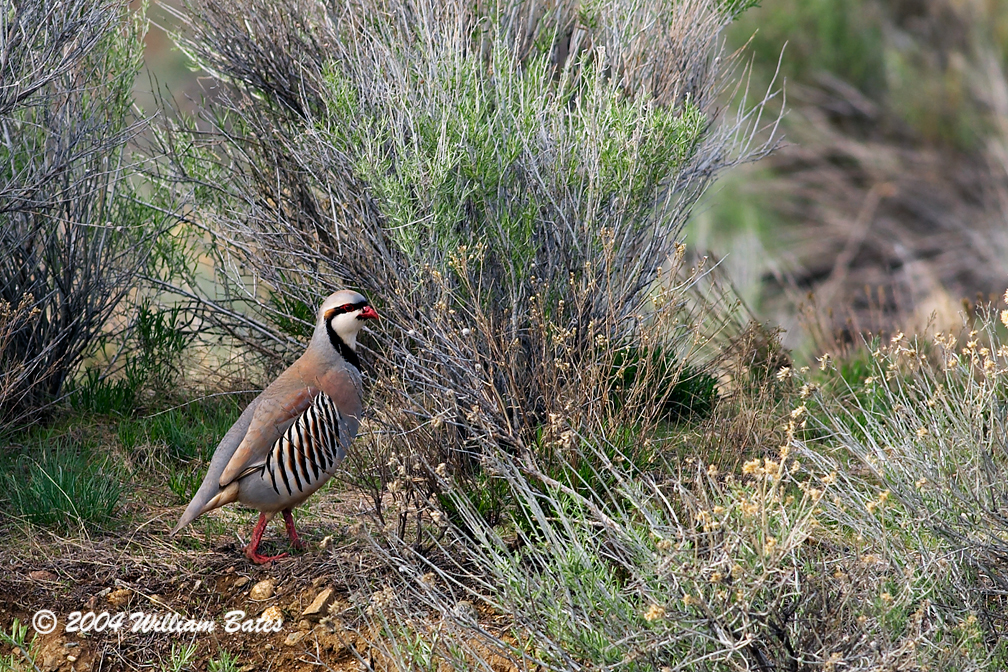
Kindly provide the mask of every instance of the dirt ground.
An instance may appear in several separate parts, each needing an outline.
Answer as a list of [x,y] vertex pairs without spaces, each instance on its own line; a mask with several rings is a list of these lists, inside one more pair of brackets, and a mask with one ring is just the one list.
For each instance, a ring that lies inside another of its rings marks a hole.
[[[37,611],[48,608],[59,621],[52,634],[39,635],[32,649],[38,669],[48,671],[171,669],[172,649],[195,643],[196,651],[190,670],[206,670],[222,649],[238,658],[238,670],[360,670],[372,654],[355,618],[360,611],[353,605],[383,587],[383,568],[368,551],[367,541],[347,533],[365,504],[352,494],[331,494],[311,508],[311,515],[297,519],[307,550],[258,567],[244,557],[241,542],[251,532],[256,513],[231,507],[208,515],[219,517],[226,531],[199,550],[186,550],[200,530],[192,529],[171,540],[167,535],[182,507],[145,510],[141,502],[132,502],[132,519],[149,518],[102,536],[63,537],[34,528],[5,527],[0,544],[0,624],[8,631],[14,617],[29,625]],[[139,612],[157,617],[177,615],[183,620],[212,621],[214,631],[194,633],[132,632]],[[123,614],[118,632],[105,625],[102,632],[66,632],[72,612]],[[253,624],[262,615],[283,617],[278,632],[226,632],[225,613],[240,609]],[[288,550],[281,525],[273,523],[264,538],[264,552],[273,554]],[[10,647],[0,645],[0,655],[10,654]],[[29,641],[36,632],[29,627]]]

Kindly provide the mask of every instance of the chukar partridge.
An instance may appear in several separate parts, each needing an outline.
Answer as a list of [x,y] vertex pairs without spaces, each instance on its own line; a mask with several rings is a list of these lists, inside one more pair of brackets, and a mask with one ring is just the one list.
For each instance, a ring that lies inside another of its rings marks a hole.
[[357,434],[361,413],[361,376],[356,352],[357,336],[365,321],[379,316],[360,293],[345,290],[329,295],[319,310],[315,329],[306,352],[251,402],[217,446],[205,478],[171,534],[175,534],[202,513],[236,501],[262,512],[244,554],[257,564],[287,555],[269,557],[258,554],[258,547],[268,522],[282,510],[289,538],[294,548],[303,548],[296,532],[291,511],[330,478]]

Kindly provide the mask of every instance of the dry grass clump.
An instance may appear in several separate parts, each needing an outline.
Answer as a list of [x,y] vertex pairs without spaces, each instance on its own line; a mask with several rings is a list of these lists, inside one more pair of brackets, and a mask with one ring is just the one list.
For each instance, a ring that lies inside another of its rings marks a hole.
[[1008,533],[1004,513],[1008,467],[1005,448],[1004,413],[1005,373],[1008,369],[1008,346],[1002,345],[1002,322],[1008,321],[1008,314],[989,304],[979,307],[959,334],[936,333],[931,339],[910,338],[901,333],[873,343],[864,374],[840,382],[841,394],[815,396],[821,406],[814,424],[826,437],[802,451],[820,469],[838,473],[834,498],[823,503],[826,516],[877,557],[903,573],[889,594],[896,597],[903,619],[913,614],[943,625],[947,631],[971,632],[970,641],[957,649],[944,640],[935,650],[942,655],[1003,662],[1008,649],[1005,596],[1008,585]]
[[[1000,669],[1008,652],[1004,636],[1002,523],[995,512],[1005,477],[997,475],[1003,454],[990,437],[991,375],[1001,367],[973,334],[959,347],[952,377],[901,338],[876,353],[875,396],[849,398],[831,393],[831,358],[823,358],[820,372],[795,371],[794,407],[766,420],[778,424],[780,442],[728,473],[701,457],[713,439],[682,441],[690,432],[636,434],[630,443],[657,443],[651,468],[639,469],[625,456],[634,450],[603,436],[575,437],[563,459],[597,466],[593,472],[562,471],[543,453],[484,456],[484,466],[503,487],[509,506],[505,520],[492,525],[472,498],[469,485],[439,473],[441,490],[454,505],[455,524],[434,518],[430,543],[421,548],[385,535],[373,546],[395,571],[378,597],[361,608],[387,669],[406,669],[412,661],[432,661],[428,669],[500,669],[501,660],[516,669],[824,669],[965,670]],[[945,378],[943,402],[934,388],[921,396],[913,395],[912,372]],[[953,427],[968,417],[976,421],[973,434]],[[945,444],[942,456],[924,447]]]
[[[612,447],[581,442],[575,451],[604,465],[609,485],[586,493],[570,481],[553,478],[544,462],[531,455],[520,461],[503,457],[492,464],[517,509],[509,525],[491,527],[457,484],[443,484],[460,509],[464,525],[448,527],[435,550],[421,554],[406,544],[374,546],[400,574],[366,614],[383,636],[374,643],[389,661],[387,669],[406,669],[415,660],[440,661],[451,669],[489,669],[493,661],[505,660],[516,669],[795,669],[918,669],[929,663],[942,670],[986,659],[976,619],[949,624],[947,611],[924,601],[913,602],[901,587],[909,582],[915,594],[943,595],[927,571],[910,576],[863,540],[855,546],[830,526],[822,505],[835,495],[836,473],[809,474],[786,445],[775,456],[750,460],[735,474],[722,474],[716,466],[692,459],[667,464],[645,476],[608,457]],[[935,638],[945,642],[945,648],[928,650]]]

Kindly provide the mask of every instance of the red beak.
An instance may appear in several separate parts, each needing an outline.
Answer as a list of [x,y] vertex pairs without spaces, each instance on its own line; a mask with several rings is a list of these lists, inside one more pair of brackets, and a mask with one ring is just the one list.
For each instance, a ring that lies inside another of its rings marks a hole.
[[372,306],[366,304],[358,317],[358,319],[379,319],[379,316]]

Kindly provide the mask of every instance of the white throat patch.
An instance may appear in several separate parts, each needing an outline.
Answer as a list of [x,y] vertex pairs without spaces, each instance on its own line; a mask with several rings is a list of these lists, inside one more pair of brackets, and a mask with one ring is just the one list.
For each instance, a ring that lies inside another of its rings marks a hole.
[[337,315],[332,318],[331,325],[335,332],[351,350],[356,350],[356,338],[364,323],[356,318],[361,311],[357,310],[350,312]]

